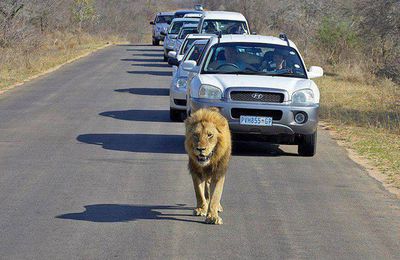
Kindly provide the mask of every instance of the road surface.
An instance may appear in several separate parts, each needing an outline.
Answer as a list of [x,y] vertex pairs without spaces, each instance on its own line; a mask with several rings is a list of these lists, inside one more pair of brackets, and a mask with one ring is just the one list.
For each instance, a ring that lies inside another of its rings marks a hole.
[[297,157],[295,146],[273,146],[260,143],[236,144],[228,173],[222,200],[224,226],[205,225],[202,218],[191,216],[195,200],[192,182],[187,170],[187,157],[184,151],[184,127],[182,123],[170,122],[168,89],[172,70],[162,59],[162,48],[143,45],[111,46],[64,67],[55,72],[7,92],[0,97],[0,259],[248,259],[253,258],[276,259],[400,259],[400,203],[361,167],[349,159],[344,149],[337,146],[326,131],[320,129],[317,155],[312,158]]

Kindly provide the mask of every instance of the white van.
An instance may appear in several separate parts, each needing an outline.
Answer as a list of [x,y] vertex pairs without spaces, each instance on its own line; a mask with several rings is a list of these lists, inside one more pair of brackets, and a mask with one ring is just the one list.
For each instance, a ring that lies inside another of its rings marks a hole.
[[240,13],[235,12],[219,11],[208,11],[203,13],[198,26],[198,30],[200,34],[250,34],[249,26],[245,17]]

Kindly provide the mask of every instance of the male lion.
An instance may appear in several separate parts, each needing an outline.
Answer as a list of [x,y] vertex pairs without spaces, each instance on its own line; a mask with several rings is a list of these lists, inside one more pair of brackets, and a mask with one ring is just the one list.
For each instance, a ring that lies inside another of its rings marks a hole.
[[218,212],[222,212],[223,209],[220,203],[226,173],[231,154],[231,137],[228,123],[226,119],[219,113],[217,108],[211,108],[207,109],[200,109],[185,120],[186,131],[185,142],[185,149],[189,156],[189,160],[188,167],[193,180],[197,203],[193,213],[198,216],[206,216],[206,223],[213,224],[222,224],[222,218],[219,217]]

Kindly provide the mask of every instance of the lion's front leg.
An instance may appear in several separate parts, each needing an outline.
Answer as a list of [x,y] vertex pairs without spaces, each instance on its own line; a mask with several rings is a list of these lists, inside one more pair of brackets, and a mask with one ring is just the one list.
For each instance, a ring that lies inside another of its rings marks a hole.
[[222,218],[218,215],[219,210],[223,209],[222,208],[220,202],[223,190],[224,180],[225,180],[225,176],[223,176],[219,178],[212,178],[210,186],[211,196],[210,200],[209,209],[206,218],[206,223],[213,224],[223,224]]
[[197,216],[206,216],[208,208],[208,203],[205,197],[205,184],[206,186],[205,180],[201,178],[195,173],[191,173],[194,186],[197,204],[195,210],[194,208],[193,214]]

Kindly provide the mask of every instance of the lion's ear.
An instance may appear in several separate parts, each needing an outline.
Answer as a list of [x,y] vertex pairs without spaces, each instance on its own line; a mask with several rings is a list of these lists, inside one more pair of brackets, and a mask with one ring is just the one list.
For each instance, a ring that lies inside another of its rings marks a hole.
[[227,128],[229,132],[229,128],[228,123],[225,118],[221,118],[223,119],[220,119],[216,125],[216,128],[219,133],[222,134],[226,131]]

